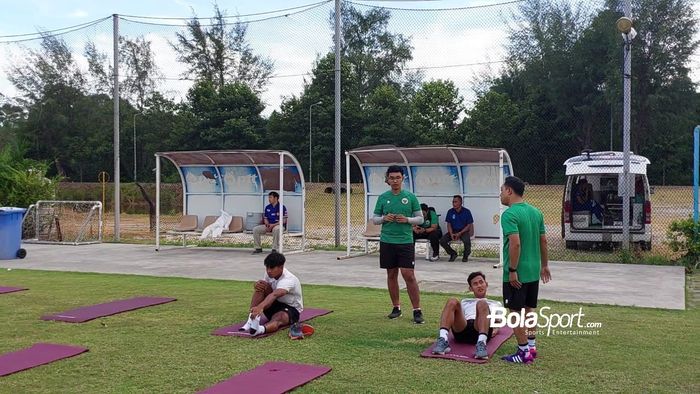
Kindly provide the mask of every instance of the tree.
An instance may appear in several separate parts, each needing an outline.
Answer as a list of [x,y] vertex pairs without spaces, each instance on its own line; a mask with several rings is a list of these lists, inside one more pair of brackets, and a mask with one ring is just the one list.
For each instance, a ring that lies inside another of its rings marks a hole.
[[463,110],[463,100],[459,95],[458,90],[452,81],[434,80],[423,84],[413,97],[411,105],[412,109],[409,122],[416,131],[417,142],[421,144],[457,144],[464,139],[458,135],[458,123],[460,115]]
[[[120,97],[129,100],[138,110],[143,110],[146,100],[157,91],[157,81],[161,74],[156,64],[150,41],[141,36],[131,39],[120,35],[119,40],[120,86]],[[112,95],[113,85],[113,66],[110,62],[107,54],[98,50],[94,42],[90,41],[85,45],[84,54],[88,63],[88,74],[91,78],[88,91],[98,94]]]
[[274,64],[270,59],[255,54],[246,39],[247,29],[247,24],[237,21],[230,29],[224,11],[223,13],[215,3],[214,8],[215,14],[208,29],[202,25],[196,16],[187,21],[187,31],[176,33],[177,43],[170,43],[177,53],[179,61],[187,64],[188,68],[185,74],[188,78],[192,77],[198,82],[211,82],[216,89],[220,88],[227,83],[242,83],[249,87],[253,92],[258,93],[264,90],[272,75]]
[[[559,163],[584,148],[599,150],[608,149],[610,121],[614,121],[619,131],[622,101],[621,84],[621,37],[614,29],[616,19],[621,16],[619,1],[608,1],[603,8],[590,12],[568,1],[546,0],[524,1],[520,8],[522,24],[512,31],[507,64],[502,74],[492,80],[487,94],[480,94],[463,127],[469,138],[479,140],[482,126],[493,127],[488,119],[502,116],[507,111],[519,111],[512,122],[503,122],[503,127],[515,129],[499,131],[503,138],[493,137],[481,138],[483,143],[501,141],[503,147],[509,148],[518,173],[531,182],[548,182],[561,172]],[[638,0],[633,2],[633,14],[638,35],[633,44],[632,146],[634,151],[648,156],[653,162],[665,164],[650,167],[649,172],[652,182],[666,180],[672,174],[676,182],[689,175],[681,176],[683,165],[688,163],[687,154],[683,154],[680,136],[692,127],[692,116],[699,104],[699,96],[688,76],[689,55],[698,47],[692,37],[698,28],[687,0]],[[680,160],[667,160],[667,155],[685,158]],[[488,93],[504,94],[507,99]]]
[[63,39],[43,32],[39,50],[25,49],[25,55],[26,61],[13,63],[8,74],[8,79],[23,96],[25,101],[29,103],[35,103],[41,99],[44,92],[51,86],[61,86],[80,91],[85,83],[85,78],[74,58],[70,49]]
[[[401,85],[400,80],[403,66],[412,59],[412,47],[408,38],[400,34],[392,34],[388,29],[388,25],[391,15],[390,11],[382,8],[374,8],[364,13],[343,1],[341,10],[342,16],[342,33],[341,53],[343,57],[351,66],[351,70],[356,76],[358,84],[356,94],[360,97],[367,97],[376,87],[386,84],[392,84]],[[334,16],[331,15],[331,26],[334,27]]]
[[260,100],[248,86],[242,83],[228,83],[217,89],[212,82],[203,81],[194,85],[187,94],[188,102],[187,109],[191,114],[194,124],[191,130],[183,134],[179,146],[184,149],[223,149],[227,148],[246,149],[259,148],[264,137],[265,121],[260,115],[264,108]]
[[[690,167],[691,160],[687,150],[690,130],[697,123],[696,112],[700,102],[700,94],[690,78],[691,55],[698,49],[699,41],[695,38],[698,31],[698,20],[693,10],[693,2],[685,0],[633,0],[632,5],[635,29],[639,32],[632,45],[632,108],[631,141],[633,150],[648,157],[652,163],[649,170],[653,182],[690,183],[690,173],[686,169]],[[620,1],[610,1],[609,8],[616,10],[620,9]],[[678,155],[679,160],[666,163],[667,159]],[[669,146],[672,141],[679,142]]]
[[[330,53],[316,60],[312,70],[310,80],[305,82],[304,89],[300,96],[291,96],[284,99],[279,110],[273,111],[269,119],[266,143],[273,148],[289,150],[299,159],[302,164],[308,163],[309,143],[309,109],[311,105],[320,101],[323,103],[314,107],[312,123],[312,150],[314,174],[315,179],[329,180],[333,178],[333,167],[321,163],[334,163],[334,54]],[[342,111],[343,130],[350,130],[357,127],[354,122],[357,106],[346,93],[347,89],[352,89],[353,83],[348,62],[341,61]],[[343,132],[343,143],[349,138],[348,133]]]
[[375,88],[368,98],[364,112],[364,124],[361,137],[358,143],[359,146],[386,144],[394,144],[398,146],[409,146],[416,143],[417,134],[415,127],[409,127],[408,118],[410,105],[401,96],[401,92],[393,85],[383,85]]
[[474,107],[468,111],[467,116],[460,125],[460,134],[465,136],[464,143],[469,146],[486,147],[504,147],[509,146],[508,142],[514,132],[522,128],[521,110],[511,99],[509,95],[497,92],[492,90],[479,97]]
[[157,82],[160,72],[156,64],[150,41],[147,41],[142,35],[132,40],[120,36],[120,64],[125,65],[125,72],[121,79],[122,87],[120,87],[121,96],[130,98],[134,106],[140,110],[143,110],[146,100],[156,92]]

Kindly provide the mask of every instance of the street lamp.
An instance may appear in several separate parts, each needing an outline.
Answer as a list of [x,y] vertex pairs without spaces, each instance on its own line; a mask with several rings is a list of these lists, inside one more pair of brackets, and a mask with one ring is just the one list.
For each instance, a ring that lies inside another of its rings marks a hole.
[[311,183],[312,179],[312,122],[312,108],[317,105],[321,105],[323,102],[321,101],[317,101],[319,102],[314,103],[309,106],[309,180]]
[[134,160],[133,167],[133,175],[134,183],[136,183],[137,177],[137,166],[136,145],[137,147],[136,140],[136,116],[141,115],[143,115],[143,113],[135,113],[133,116],[133,162]]
[[618,19],[616,23],[617,30],[621,33],[624,41],[623,54],[624,61],[623,80],[624,85],[623,114],[623,190],[622,194],[623,200],[622,225],[622,246],[623,250],[629,250],[630,234],[630,145],[630,124],[631,102],[631,42],[636,36],[637,32],[632,26],[630,1],[625,1],[625,16]]

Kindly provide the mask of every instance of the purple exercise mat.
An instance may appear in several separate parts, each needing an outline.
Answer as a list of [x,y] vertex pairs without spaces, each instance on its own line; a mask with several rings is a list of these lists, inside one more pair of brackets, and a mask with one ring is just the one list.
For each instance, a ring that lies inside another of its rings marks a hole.
[[108,316],[124,312],[142,308],[171,302],[177,300],[175,298],[153,297],[138,297],[130,299],[121,300],[79,308],[52,315],[41,316],[41,320],[50,320],[76,323],[80,323],[92,320],[101,317]]
[[0,286],[0,294],[10,293],[15,292],[21,291],[28,290],[27,288],[9,287],[4,287]]
[[[450,359],[464,362],[477,363],[485,363],[489,360],[475,359],[473,356],[475,352],[475,346],[469,344],[457,343],[454,339],[451,333],[449,335],[449,341],[451,352],[442,355],[436,354],[432,354],[432,350],[436,344],[432,345],[427,349],[421,353],[422,357]],[[490,339],[487,343],[487,350],[490,360],[494,353],[499,349],[501,345],[513,335],[512,329],[508,327],[499,328],[497,335]]]
[[0,355],[0,376],[4,376],[62,359],[75,356],[89,350],[83,347],[45,343],[38,343],[28,348],[13,352]]
[[286,393],[317,378],[322,376],[331,371],[331,367],[302,364],[298,364],[282,362],[268,362],[256,368],[243,372],[204,390],[198,393],[203,394],[246,393],[269,394]]
[[[267,333],[253,337],[250,333],[238,330],[245,324],[245,321],[232,325],[219,328],[214,331],[211,335],[224,336],[233,336],[251,338],[262,338],[276,333],[269,334]],[[331,313],[333,311],[324,309],[305,308],[300,315],[300,323],[314,318]],[[267,320],[264,315],[261,318],[261,324],[265,324]],[[287,327],[282,327],[281,330]]]

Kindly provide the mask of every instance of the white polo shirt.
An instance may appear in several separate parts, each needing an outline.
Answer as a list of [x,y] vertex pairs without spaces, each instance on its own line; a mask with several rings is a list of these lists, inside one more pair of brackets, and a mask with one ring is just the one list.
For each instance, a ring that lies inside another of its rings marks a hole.
[[490,300],[486,298],[480,298],[482,299],[474,298],[466,298],[461,301],[461,306],[466,320],[474,320],[476,317],[476,306],[478,301],[484,300],[488,303],[490,311],[493,312],[495,307],[500,307],[503,305],[499,302],[494,300]]
[[277,299],[279,301],[295,308],[301,313],[303,310],[303,301],[301,285],[299,279],[284,267],[282,274],[279,279],[272,278],[265,274],[264,280],[270,284],[274,292],[278,288],[287,290],[287,294]]

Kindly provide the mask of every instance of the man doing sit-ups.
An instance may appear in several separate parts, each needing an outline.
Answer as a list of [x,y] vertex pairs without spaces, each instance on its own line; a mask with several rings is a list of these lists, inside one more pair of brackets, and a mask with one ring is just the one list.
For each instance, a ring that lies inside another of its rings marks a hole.
[[432,354],[444,354],[450,352],[448,334],[451,329],[455,341],[459,343],[476,344],[475,358],[484,359],[488,358],[486,342],[496,334],[498,329],[490,327],[488,316],[491,308],[503,306],[500,302],[487,299],[486,294],[488,286],[484,273],[476,271],[470,274],[467,280],[469,288],[474,294],[474,299],[465,298],[461,302],[454,298],[450,298],[443,309],[440,324],[439,336],[433,349]]

